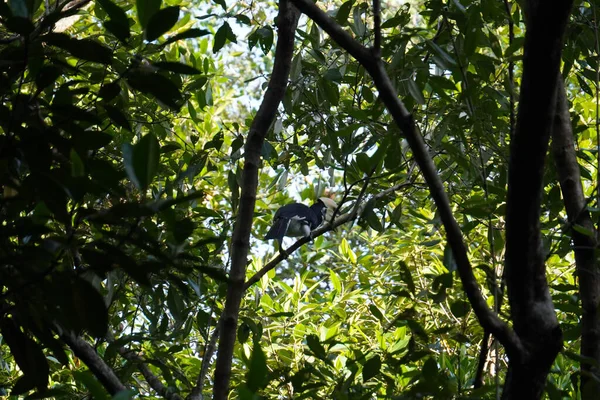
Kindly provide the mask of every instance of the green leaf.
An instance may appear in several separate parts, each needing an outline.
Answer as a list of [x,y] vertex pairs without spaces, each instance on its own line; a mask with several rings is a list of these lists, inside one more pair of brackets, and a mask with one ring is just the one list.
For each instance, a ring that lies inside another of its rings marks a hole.
[[101,87],[98,93],[98,96],[102,98],[103,100],[108,101],[112,100],[114,98],[121,93],[121,89],[120,85],[118,81],[114,81],[106,84]]
[[227,11],[227,6],[225,0],[214,0],[214,2],[222,7],[224,11]]
[[157,73],[148,74],[141,72],[133,72],[128,78],[127,82],[131,87],[144,93],[150,94],[167,106],[176,110],[180,108],[183,101],[183,98],[177,86],[168,78]]
[[50,109],[55,118],[58,117],[63,118],[66,120],[84,121],[93,124],[100,124],[101,120],[96,113],[73,105],[52,105]]
[[457,64],[456,62],[452,56],[451,56],[443,49],[438,45],[432,41],[427,41],[428,46],[432,49],[434,53],[437,57],[434,57],[440,67],[444,69],[449,69]]
[[342,286],[340,278],[335,272],[333,269],[329,269],[329,273],[331,282],[333,286],[334,290],[336,290],[338,294],[342,293]]
[[338,68],[334,68],[327,70],[324,75],[324,78],[331,81],[338,83],[342,81],[343,77],[343,76]]
[[451,247],[447,244],[444,248],[443,264],[446,267],[449,272],[453,272],[456,271],[457,267],[456,263]]
[[157,62],[152,64],[160,69],[180,74],[184,74],[191,75],[201,74],[201,71],[191,66],[182,63],[176,62]]
[[[272,47],[274,39],[274,35],[273,30],[270,26],[266,26],[262,27],[255,31],[255,35],[257,35],[258,39],[258,43],[261,49],[266,56]],[[236,42],[235,37],[232,31],[228,36],[231,42]]]
[[104,338],[108,329],[108,312],[102,296],[88,281],[76,277],[70,286],[72,299],[76,314],[74,317],[91,335],[97,338]]
[[350,0],[343,3],[338,10],[336,14],[336,18],[337,22],[343,26],[347,24],[349,15],[352,7],[354,5],[355,1],[356,0]]
[[410,78],[406,79],[408,90],[410,94],[417,103],[421,105],[425,104],[425,99],[422,93],[422,91],[414,80]]
[[79,40],[62,33],[48,33],[40,38],[46,43],[61,48],[74,56],[86,60],[106,64],[112,64],[112,51],[103,45],[91,39],[83,39]]
[[381,222],[380,218],[375,212],[373,208],[373,204],[369,204],[365,209],[363,213],[362,217],[368,224],[371,228],[378,232],[383,232],[384,228]]
[[264,353],[260,345],[260,340],[254,340],[254,343],[246,383],[247,387],[252,391],[255,392],[267,385],[269,381],[269,377],[265,354]]
[[93,399],[98,400],[109,400],[110,398],[109,394],[95,377],[90,371],[74,371],[72,372],[75,382],[83,384],[89,391]]
[[126,14],[124,10],[110,0],[97,0],[97,2],[109,16],[110,20],[104,22],[105,28],[121,41],[126,41],[130,36],[129,22]]
[[32,16],[38,11],[43,1],[44,0],[26,0],[27,2],[28,9],[29,11]]
[[142,28],[145,29],[149,21],[152,17],[160,8],[162,0],[136,0],[136,8],[138,19]]
[[400,261],[398,265],[399,265],[400,271],[400,276],[402,280],[407,286],[410,292],[414,294],[416,290],[412,275],[405,261]]
[[329,362],[327,358],[327,354],[324,348],[320,342],[318,337],[316,335],[312,334],[308,335],[306,339],[307,345],[314,355],[321,360]]
[[382,23],[381,28],[384,29],[398,27],[400,27],[407,24],[407,23],[410,19],[409,14],[405,12],[400,12],[400,13]]
[[84,165],[82,160],[75,150],[71,148],[70,152],[71,170],[71,176],[74,177],[81,177],[85,175],[85,170]]
[[210,31],[202,29],[193,28],[184,31],[169,38],[160,46],[164,46],[182,39],[193,38],[201,37],[210,34]]
[[194,222],[188,218],[184,219],[176,222],[174,227],[173,234],[175,239],[177,243],[181,243],[185,241],[189,237],[191,236],[196,226]]
[[365,382],[379,374],[381,367],[381,360],[379,355],[375,355],[375,356],[369,359],[363,366],[362,374],[363,382]]
[[175,320],[179,321],[188,316],[184,313],[185,311],[185,305],[183,301],[180,293],[176,290],[174,286],[171,286],[168,291],[167,296],[167,302],[169,309]]
[[252,23],[250,19],[250,18],[245,15],[241,14],[236,14],[235,17],[238,23],[250,26]]
[[369,309],[372,315],[378,320],[382,322],[384,321],[384,317],[382,313],[376,305],[372,304],[370,304],[369,307]]
[[426,380],[429,381],[433,381],[437,378],[438,374],[438,368],[436,360],[432,357],[429,357],[425,362],[422,368],[422,373]]
[[224,22],[222,26],[218,29],[215,35],[213,45],[213,53],[217,53],[224,46],[228,40],[235,43],[236,41],[236,37],[232,30],[230,26],[227,22]]
[[7,344],[15,361],[24,375],[13,388],[11,395],[16,395],[24,393],[35,387],[39,390],[43,390],[47,387],[48,381],[49,367],[42,349],[37,342],[34,341],[23,333],[12,318],[3,317],[0,323],[0,330],[2,334],[3,341]]
[[126,42],[130,35],[129,25],[123,25],[112,19],[104,22],[103,26],[119,40],[122,42]]
[[141,191],[145,191],[152,181],[157,172],[160,159],[159,143],[156,137],[152,132],[143,137],[140,141],[133,146],[126,144],[122,147],[126,173],[131,180]]
[[36,85],[39,91],[44,89],[52,84],[60,77],[62,73],[61,69],[54,65],[44,65],[38,73],[35,80],[36,81]]
[[583,235],[590,237],[595,237],[595,233],[592,231],[580,225],[576,224],[573,225],[573,230]]
[[356,155],[356,158],[357,164],[360,170],[365,173],[370,173],[373,166],[371,166],[371,161],[369,157],[366,153],[360,153]]
[[237,338],[239,343],[242,344],[246,343],[248,341],[251,330],[249,325],[247,323],[243,322],[239,325],[237,333]]
[[177,6],[171,6],[160,10],[153,15],[148,22],[145,32],[145,39],[148,41],[153,41],[169,31],[177,22],[179,18],[180,8]]
[[353,10],[353,29],[357,36],[361,37],[365,35],[367,30],[364,22],[362,17],[363,11],[362,12],[362,7],[355,7]]
[[114,124],[131,132],[132,131],[130,123],[125,114],[119,108],[108,105],[105,105],[104,107],[109,117]]
[[263,146],[261,152],[261,157],[266,160],[272,160],[277,159],[278,155],[276,150],[274,146],[267,140],[263,141]]
[[457,318],[461,318],[467,315],[470,310],[470,304],[465,301],[459,300],[454,302],[450,304],[450,309],[453,315]]

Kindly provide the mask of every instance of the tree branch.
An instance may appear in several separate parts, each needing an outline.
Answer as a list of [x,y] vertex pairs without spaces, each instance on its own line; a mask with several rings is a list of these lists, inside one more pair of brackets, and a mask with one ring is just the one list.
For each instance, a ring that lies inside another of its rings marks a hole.
[[[351,211],[339,217],[332,223],[326,223],[312,232],[313,239],[322,235],[348,222],[353,221],[359,216],[367,205],[368,201],[361,203],[361,199],[364,195],[364,191],[362,191]],[[277,256],[257,272],[249,279],[244,286],[245,290],[257,282],[267,273],[274,268],[281,262],[287,258],[279,253]],[[402,188],[412,185],[412,182],[406,182],[396,185],[377,194],[370,200],[376,200],[384,197]],[[289,255],[311,240],[309,237],[302,237],[286,250]]]
[[573,0],[547,2],[539,0],[529,0],[525,5],[526,32],[524,45],[521,87],[515,134],[511,139],[506,208],[506,237],[505,272],[513,327],[527,350],[518,354],[509,354],[509,363],[502,398],[541,398],[551,366],[563,346],[562,335],[550,294],[546,277],[545,255],[540,224],[541,204],[544,187],[545,161],[557,103],[557,84],[559,76],[564,33],[568,22]]
[[249,246],[249,241],[253,220],[258,180],[258,171],[261,152],[265,137],[276,115],[277,109],[283,99],[287,86],[294,48],[294,37],[300,13],[286,0],[280,0],[278,18],[278,37],[272,76],[260,107],[252,123],[245,146],[245,160],[242,178],[240,206],[233,233],[232,244],[230,278],[223,315],[218,354],[216,363],[213,396],[214,400],[224,400],[228,397],[233,351],[235,343],[240,303],[244,292],[244,284]]
[[534,341],[539,341],[539,335],[551,325],[558,327],[546,280],[545,260],[540,231],[540,216],[545,160],[556,107],[557,79],[559,72],[563,36],[571,6],[571,1],[561,1],[550,4],[530,2],[526,16],[527,26],[523,62],[523,72],[516,130],[511,142],[506,213],[506,274],[508,286],[508,294],[515,331],[522,337]]
[[473,388],[476,389],[483,387],[484,381],[484,372],[486,363],[488,358],[490,333],[484,330],[482,341],[480,347],[478,359],[478,363],[474,380]]
[[210,337],[209,341],[205,347],[205,350],[202,359],[201,370],[196,381],[196,385],[191,392],[187,400],[203,400],[202,394],[204,389],[204,384],[212,358],[216,349],[217,340],[219,336],[221,327],[222,319],[222,313],[218,320],[214,330]]
[[373,0],[374,25],[374,40],[373,53],[376,58],[381,58],[381,9],[380,0]]
[[183,400],[183,398],[176,393],[172,392],[169,388],[164,385],[156,375],[154,375],[150,369],[139,355],[132,350],[127,349],[121,346],[118,350],[119,354],[129,361],[137,365],[138,368],[151,388],[155,390],[158,394],[168,400]]
[[444,187],[432,159],[411,115],[399,98],[385,70],[385,66],[382,61],[373,57],[368,50],[359,44],[332,19],[310,0],[291,0],[298,8],[315,22],[365,67],[373,79],[383,102],[404,135],[412,150],[416,161],[429,187],[431,195],[436,205],[446,231],[447,239],[456,261],[458,272],[462,282],[464,290],[477,317],[483,327],[493,333],[505,347],[508,353],[521,351],[521,344],[519,339],[506,323],[499,318],[488,306],[481,292],[470,263],[460,228],[453,215],[451,206]]
[[97,353],[94,348],[83,339],[70,332],[63,332],[60,336],[63,341],[70,347],[75,355],[84,362],[89,369],[100,382],[107,390],[109,394],[114,395],[121,391],[125,391],[126,387],[121,382],[114,372]]
[[[582,333],[580,355],[595,360],[596,365],[582,362],[581,369],[588,374],[581,374],[581,391],[589,394],[581,398],[594,398],[600,391],[600,385],[597,380],[590,378],[590,374],[598,374],[598,365],[600,365],[600,316],[598,312],[600,305],[600,271],[597,264],[596,249],[598,242],[594,234],[594,224],[587,209],[587,205],[582,186],[579,166],[576,154],[568,103],[563,80],[558,76],[557,108],[552,133],[552,152],[559,178],[560,185],[572,235],[582,307]],[[585,234],[572,229],[575,224],[584,228],[590,234]]]

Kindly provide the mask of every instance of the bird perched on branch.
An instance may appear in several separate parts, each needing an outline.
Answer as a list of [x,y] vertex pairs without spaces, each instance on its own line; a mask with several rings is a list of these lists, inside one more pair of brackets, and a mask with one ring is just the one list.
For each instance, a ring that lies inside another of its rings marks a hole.
[[302,236],[307,237],[311,236],[311,232],[323,223],[324,219],[329,221],[338,205],[334,201],[326,197],[321,197],[318,201],[309,207],[300,203],[293,203],[285,205],[278,209],[274,217],[273,224],[266,236],[264,240],[277,239],[279,243],[279,252],[287,256],[287,254],[282,247],[283,236],[294,237],[298,237]]

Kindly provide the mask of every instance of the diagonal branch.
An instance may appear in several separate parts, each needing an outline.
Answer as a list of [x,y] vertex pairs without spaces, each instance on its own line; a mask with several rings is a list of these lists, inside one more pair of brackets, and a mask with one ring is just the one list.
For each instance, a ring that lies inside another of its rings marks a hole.
[[373,0],[374,36],[374,41],[373,52],[375,57],[380,58],[381,56],[381,4],[380,0]]
[[[407,187],[413,184],[412,182],[404,182],[380,192],[369,200],[361,203],[361,200],[364,195],[364,189],[360,194],[350,212],[340,216],[332,223],[327,223],[311,232],[313,239],[333,230],[346,223],[354,220],[361,215],[369,201],[376,200],[384,197],[403,188]],[[274,268],[281,262],[287,258],[281,254],[278,255],[246,281],[245,286],[245,290],[257,282],[267,273]],[[311,240],[308,236],[298,240],[285,251],[290,254]],[[365,184],[362,189],[366,188]]]
[[159,395],[168,400],[183,400],[183,398],[176,393],[172,392],[169,388],[164,385],[161,381],[150,369],[144,361],[141,356],[140,356],[132,350],[127,349],[121,346],[118,350],[122,357],[135,364],[144,377],[149,386],[156,391]]
[[205,386],[205,381],[211,362],[213,356],[216,349],[217,341],[220,334],[222,319],[222,314],[221,314],[212,333],[208,342],[205,346],[201,364],[201,369],[196,381],[196,384],[187,399],[190,400],[203,400],[202,394]]
[[523,352],[521,342],[512,329],[489,308],[482,294],[472,269],[459,225],[453,215],[449,200],[442,182],[424,141],[420,134],[412,116],[400,100],[385,69],[384,63],[372,55],[370,51],[356,41],[331,18],[310,0],[291,0],[300,10],[314,21],[334,39],[337,43],[351,54],[358,62],[362,64],[372,77],[382,100],[396,123],[400,128],[412,150],[416,161],[429,187],[431,195],[436,205],[446,231],[447,239],[455,259],[464,290],[477,317],[483,327],[493,333],[505,347],[508,353],[518,353]]
[[63,332],[60,336],[61,340],[65,342],[71,349],[75,355],[84,362],[89,369],[100,382],[112,396],[126,389],[114,372],[97,353],[94,348],[81,337],[69,332]]
[[[600,383],[589,375],[598,373],[598,367],[600,363],[600,315],[597,311],[600,307],[600,271],[598,267],[596,252],[598,241],[594,234],[594,224],[587,208],[587,204],[582,185],[580,171],[576,153],[568,102],[566,96],[564,84],[560,76],[558,77],[557,108],[552,131],[552,153],[558,174],[561,189],[568,218],[573,240],[573,245],[582,307],[581,326],[581,348],[580,353],[582,357],[588,357],[596,363],[581,362],[581,370],[587,372],[581,374],[581,390],[588,395],[581,398],[595,398],[600,391]],[[579,232],[573,228],[574,224],[582,227],[586,233]]]
[[[555,329],[559,330],[546,279],[545,253],[543,249],[540,223],[541,207],[547,151],[557,104],[557,78],[560,74],[561,53],[564,33],[573,1],[554,2],[550,5],[540,1],[530,1],[525,11],[526,29],[523,62],[523,74],[521,86],[515,135],[511,140],[506,207],[506,247],[505,260],[508,294],[514,328],[520,337],[526,338],[533,343],[543,343],[540,337],[550,335]],[[555,338],[556,343],[563,341]]]

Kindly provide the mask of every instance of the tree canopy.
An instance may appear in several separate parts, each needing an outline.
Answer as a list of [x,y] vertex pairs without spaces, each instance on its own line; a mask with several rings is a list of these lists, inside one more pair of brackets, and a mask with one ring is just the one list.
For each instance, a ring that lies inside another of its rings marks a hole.
[[[0,394],[10,398],[181,399],[263,399],[562,398],[595,399],[600,389],[600,273],[596,252],[600,209],[600,43],[597,1],[427,0],[392,2],[281,0],[277,3],[216,0],[11,0],[0,3],[0,370]],[[294,201],[309,205],[324,195],[338,202],[334,216],[308,237],[284,242],[288,255],[278,253],[276,244],[263,240],[277,208]]]

